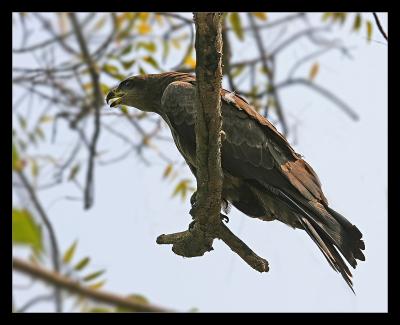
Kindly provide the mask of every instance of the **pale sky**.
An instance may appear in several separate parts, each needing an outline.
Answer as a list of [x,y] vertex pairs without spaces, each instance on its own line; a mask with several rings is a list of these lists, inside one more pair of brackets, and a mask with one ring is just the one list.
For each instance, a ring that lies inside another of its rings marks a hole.
[[[360,262],[353,274],[355,296],[340,276],[332,270],[315,244],[304,231],[292,229],[278,221],[265,222],[247,217],[233,208],[231,212],[228,227],[258,254],[269,261],[270,271],[261,275],[247,265],[222,242],[215,240],[213,251],[197,258],[183,258],[174,254],[169,246],[158,246],[156,242],[157,235],[185,230],[191,220],[188,214],[190,207],[189,200],[171,199],[174,184],[160,179],[166,164],[150,151],[144,153],[152,165],[147,167],[133,154],[118,164],[96,168],[95,205],[90,211],[83,211],[81,202],[60,199],[69,195],[76,195],[76,189],[69,184],[40,193],[40,197],[54,224],[62,251],[78,238],[77,259],[89,255],[92,260],[92,271],[105,267],[106,290],[126,295],[134,293],[142,294],[155,304],[181,311],[197,308],[201,311],[264,312],[387,312],[387,47],[386,42],[374,27],[373,42],[367,43],[364,33],[350,33],[348,27],[336,32],[352,50],[353,60],[346,59],[338,52],[333,51],[318,59],[320,70],[315,82],[331,90],[351,106],[361,116],[358,122],[352,121],[328,100],[302,86],[289,88],[280,94],[291,125],[298,119],[296,151],[302,154],[318,174],[330,206],[342,214],[359,228],[364,235],[366,262]],[[278,76],[291,66],[285,62],[290,62],[307,50],[307,42],[303,41],[280,57]],[[249,34],[247,42],[235,42],[234,62],[255,55],[254,43]],[[35,294],[44,293],[42,284],[36,284],[29,290],[14,290],[17,307]],[[104,131],[101,137],[101,148],[107,149],[120,148],[120,141],[108,137]],[[174,159],[181,159],[173,143],[162,143],[160,149]],[[53,304],[41,303],[30,311],[53,311]],[[13,282],[24,285],[30,281],[18,274]],[[194,178],[186,167],[181,169],[181,177]],[[379,14],[385,30],[387,30],[387,14]],[[26,256],[26,249],[16,249],[14,255]],[[14,55],[15,64],[27,66],[19,61],[18,57]],[[121,128],[132,129],[128,124],[121,124]],[[59,143],[67,143],[67,139],[62,139]],[[311,65],[304,65],[305,72]]]

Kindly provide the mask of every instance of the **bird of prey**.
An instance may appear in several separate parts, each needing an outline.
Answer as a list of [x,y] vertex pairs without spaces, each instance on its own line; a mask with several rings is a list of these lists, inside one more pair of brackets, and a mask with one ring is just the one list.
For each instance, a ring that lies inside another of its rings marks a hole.
[[[222,128],[225,134],[221,150],[221,162],[223,174],[222,200],[228,202],[248,216],[267,221],[278,220],[294,228],[303,229],[311,237],[333,269],[339,272],[353,291],[350,271],[342,256],[355,269],[358,260],[364,261],[365,257],[362,251],[365,247],[360,230],[339,213],[330,208],[321,188],[320,180],[312,168],[290,145],[285,138],[266,118],[261,115],[244,99],[235,93],[222,89],[221,98]],[[170,127],[175,144],[196,177],[196,149],[195,126],[196,113],[195,100],[196,78],[188,73],[168,72],[159,74],[137,75],[126,79],[108,93],[106,99],[110,106],[124,105],[135,107],[140,110],[159,114]]]

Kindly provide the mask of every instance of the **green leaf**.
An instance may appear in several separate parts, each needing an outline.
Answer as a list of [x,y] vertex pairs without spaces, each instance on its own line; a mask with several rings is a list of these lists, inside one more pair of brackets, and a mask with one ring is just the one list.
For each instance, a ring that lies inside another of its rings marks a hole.
[[131,68],[132,66],[136,61],[134,58],[133,60],[127,61],[121,61],[121,63],[123,66],[125,70],[127,70]]
[[92,280],[102,275],[105,271],[106,270],[99,270],[101,271],[97,271],[89,274],[83,278],[83,281],[87,282]]
[[372,23],[371,21],[367,21],[366,23],[367,31],[367,38],[369,42],[371,41],[372,37]]
[[26,130],[27,126],[27,122],[25,118],[23,116],[19,115],[18,116],[18,120],[20,125],[23,130]]
[[132,294],[128,296],[129,299],[135,302],[143,304],[149,304],[149,300],[145,297],[143,295],[137,294]]
[[78,163],[76,164],[71,168],[70,173],[68,177],[68,181],[74,180],[80,169],[80,164]]
[[148,73],[140,66],[139,67],[139,73],[140,75],[144,75]]
[[103,83],[101,83],[100,86],[102,92],[105,96],[110,90],[110,87]]
[[243,33],[244,35],[243,30],[239,13],[235,12],[233,12],[229,15],[229,19],[232,26],[232,28],[237,37],[241,40],[244,40]]
[[98,30],[102,28],[105,24],[107,19],[107,16],[104,16],[100,18],[96,23],[94,27],[94,30]]
[[162,45],[163,43],[162,57],[162,61],[164,64],[168,56],[170,48],[169,43],[169,41],[167,40],[163,40],[163,41]]
[[113,75],[118,74],[118,68],[116,66],[109,64],[104,64],[102,68],[102,70],[108,74]]
[[322,16],[322,21],[327,21],[329,17],[330,18],[331,17],[333,13],[331,12],[325,12]]
[[94,307],[89,309],[88,308],[87,312],[92,313],[109,313],[114,311],[110,308],[102,307]]
[[120,55],[122,56],[127,54],[130,53],[133,47],[132,44],[130,44],[124,48],[121,52]]
[[353,29],[354,31],[358,31],[361,27],[362,21],[361,15],[362,14],[358,13],[357,14],[354,21]]
[[39,123],[47,123],[53,121],[53,117],[48,115],[42,115],[39,121]]
[[79,271],[86,267],[90,261],[90,258],[88,257],[86,257],[84,258],[77,263],[74,267],[75,270],[78,271]]
[[75,240],[67,250],[64,255],[63,258],[63,262],[67,264],[68,263],[71,261],[74,255],[77,245],[77,240]]
[[136,49],[139,50],[142,48],[143,48],[149,52],[150,52],[154,53],[156,50],[156,44],[153,42],[145,42],[141,41],[143,42],[138,42],[136,46]]
[[346,13],[342,12],[335,12],[333,17],[334,21],[337,20],[339,21],[341,25],[343,25],[345,21],[346,15]]
[[24,209],[19,209],[13,208],[12,213],[12,240],[14,244],[28,245],[38,252],[42,251],[43,246],[42,243],[42,234],[40,226],[35,222],[32,216],[28,210]]
[[[149,303],[148,299],[142,295],[137,294],[133,294],[126,297],[128,298],[134,302],[139,304],[148,305]],[[133,310],[123,307],[117,307],[116,310],[116,312],[129,312]]]
[[35,159],[31,159],[31,172],[33,177],[37,177],[39,173],[39,167],[36,160]]
[[19,154],[16,147],[14,143],[13,142],[12,149],[12,169],[17,171],[20,170],[21,166],[20,163]]
[[158,63],[156,61],[153,57],[149,56],[145,56],[144,58],[143,56],[143,61],[144,61],[149,64],[156,69],[159,69]]

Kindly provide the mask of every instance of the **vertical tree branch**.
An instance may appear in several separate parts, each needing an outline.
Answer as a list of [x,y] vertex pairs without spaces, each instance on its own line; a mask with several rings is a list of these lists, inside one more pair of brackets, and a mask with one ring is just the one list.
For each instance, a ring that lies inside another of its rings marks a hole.
[[85,209],[89,209],[93,205],[94,177],[94,164],[96,153],[97,142],[100,134],[100,109],[103,103],[103,96],[101,90],[99,79],[99,75],[97,71],[95,63],[90,54],[80,26],[75,13],[69,13],[70,20],[80,48],[84,62],[85,62],[88,68],[93,86],[93,106],[95,110],[94,130],[89,148],[89,160],[86,179],[86,183],[84,193],[84,205]]
[[221,144],[221,98],[220,94],[221,90],[222,72],[222,47],[221,24],[222,13],[195,13],[194,17],[196,29],[196,38],[195,42],[196,54],[196,77],[197,81],[196,86],[196,102],[197,110],[195,130],[196,134],[197,183],[197,203],[196,218],[201,224],[206,225],[215,224],[220,222],[220,218],[222,183],[221,154],[220,152]]
[[[54,271],[60,274],[60,269],[59,250],[55,232],[49,218],[48,217],[38,198],[34,189],[23,172],[24,171],[18,171],[18,174],[21,180],[23,185],[26,189],[34,206],[38,213],[46,229],[49,234],[51,247],[51,257]],[[56,312],[62,312],[62,303],[61,292],[59,288],[55,287],[55,300]]]
[[212,250],[212,243],[215,238],[221,239],[248,264],[259,272],[265,272],[269,270],[267,261],[257,255],[222,223],[220,211],[223,180],[223,175],[221,165],[221,142],[222,128],[221,105],[222,57],[221,13],[194,13],[196,32],[195,46],[196,50],[196,115],[195,131],[196,135],[196,169],[197,189],[195,201],[191,213],[194,219],[194,226],[190,227],[188,231],[172,234],[162,235],[157,238],[157,244],[173,244],[173,250],[176,254],[187,257],[202,256],[206,252]]

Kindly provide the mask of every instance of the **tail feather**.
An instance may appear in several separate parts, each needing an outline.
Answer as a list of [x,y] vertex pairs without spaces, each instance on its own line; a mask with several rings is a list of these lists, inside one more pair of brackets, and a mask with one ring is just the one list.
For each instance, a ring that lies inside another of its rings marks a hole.
[[327,238],[326,233],[317,223],[302,216],[300,216],[299,219],[305,230],[310,236],[324,255],[328,262],[334,270],[340,273],[345,281],[353,292],[354,294],[353,284],[351,279],[352,275],[349,269],[331,241]]
[[310,209],[309,203],[298,202],[282,191],[278,190],[281,197],[285,198],[288,203],[298,212],[296,215],[301,225],[317,245],[333,269],[341,274],[343,278],[354,293],[352,280],[351,279],[352,275],[343,258],[339,253],[339,251],[354,269],[357,264],[356,259],[365,260],[365,255],[360,251],[366,248],[362,239],[362,234],[357,227],[353,225],[341,215],[329,207],[325,207],[326,211],[329,215],[329,219],[319,213],[318,209]]

